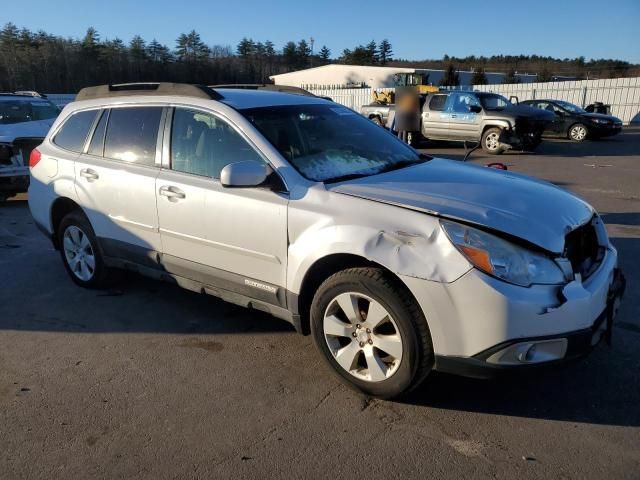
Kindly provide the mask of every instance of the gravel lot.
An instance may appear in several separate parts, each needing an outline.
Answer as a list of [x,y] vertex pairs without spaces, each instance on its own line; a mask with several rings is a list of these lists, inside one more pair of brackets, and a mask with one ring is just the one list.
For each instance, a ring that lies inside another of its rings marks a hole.
[[[603,214],[628,278],[628,292],[615,325],[613,348],[601,345],[584,361],[549,374],[497,381],[478,381],[433,373],[417,392],[401,402],[370,401],[344,386],[324,367],[309,338],[298,336],[288,324],[258,312],[249,311],[168,285],[129,275],[118,290],[95,292],[76,288],[65,274],[58,254],[33,226],[24,197],[0,206],[0,478],[301,478],[366,476],[370,478],[428,477],[443,478],[640,478],[640,138],[640,129],[629,129],[616,138],[578,145],[562,141],[546,141],[535,155],[510,153],[497,158],[476,154],[473,162],[503,161],[512,170],[544,178],[582,195]],[[445,143],[424,145],[426,153],[460,159],[464,150]]]

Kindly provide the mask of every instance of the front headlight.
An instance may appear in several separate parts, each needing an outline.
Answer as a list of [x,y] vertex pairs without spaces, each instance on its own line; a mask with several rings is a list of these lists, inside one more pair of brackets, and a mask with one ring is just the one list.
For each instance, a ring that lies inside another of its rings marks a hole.
[[441,220],[441,225],[448,237],[454,245],[472,265],[484,272],[516,285],[527,287],[533,284],[560,284],[566,282],[563,273],[555,262],[546,256],[521,247],[512,243],[478,229],[450,221]]

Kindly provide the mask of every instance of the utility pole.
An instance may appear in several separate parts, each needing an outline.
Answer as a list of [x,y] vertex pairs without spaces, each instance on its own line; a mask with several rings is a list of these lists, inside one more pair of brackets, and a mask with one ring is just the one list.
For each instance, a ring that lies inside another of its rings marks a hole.
[[313,67],[314,49],[314,38],[310,36],[311,57],[310,60],[310,66]]

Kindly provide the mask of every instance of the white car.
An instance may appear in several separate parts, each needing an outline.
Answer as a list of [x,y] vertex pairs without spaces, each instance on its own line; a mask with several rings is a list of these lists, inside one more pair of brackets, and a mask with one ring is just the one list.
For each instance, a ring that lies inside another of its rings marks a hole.
[[555,186],[517,174],[424,156],[350,109],[319,98],[275,92],[227,89],[163,83],[102,86],[81,90],[76,101],[65,108],[44,141],[30,156],[29,206],[36,223],[60,251],[65,268],[78,286],[100,287],[112,280],[115,269],[125,268],[284,318],[302,333],[311,332],[321,355],[344,380],[366,393],[389,399],[416,386],[434,369],[479,377],[558,363],[584,355],[609,331],[625,281],[617,267],[617,254],[596,211],[584,201]]
[[32,149],[42,142],[52,124],[60,111],[57,106],[36,92],[0,93],[0,202],[16,194],[27,190],[29,177],[28,160]]

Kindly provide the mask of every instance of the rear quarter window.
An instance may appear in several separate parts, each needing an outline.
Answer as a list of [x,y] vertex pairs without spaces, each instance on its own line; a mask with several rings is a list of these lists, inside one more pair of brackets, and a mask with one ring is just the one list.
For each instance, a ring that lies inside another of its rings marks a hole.
[[429,109],[435,111],[443,111],[447,99],[447,95],[435,95],[430,99],[429,104]]
[[83,111],[72,114],[64,123],[53,139],[53,143],[67,150],[79,153],[82,152],[86,139],[96,117],[98,110],[92,110],[88,111]]

